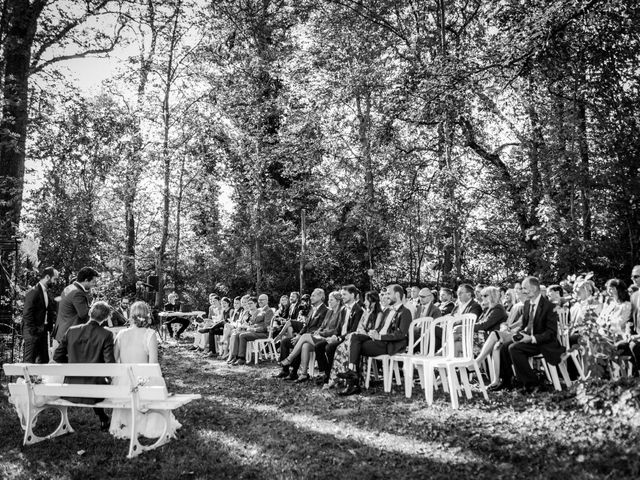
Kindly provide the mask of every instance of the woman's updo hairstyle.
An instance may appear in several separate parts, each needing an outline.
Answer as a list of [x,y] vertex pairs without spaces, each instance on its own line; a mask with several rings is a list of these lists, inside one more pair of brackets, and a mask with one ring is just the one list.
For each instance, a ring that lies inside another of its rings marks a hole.
[[131,306],[129,315],[130,321],[132,324],[140,328],[145,328],[151,325],[151,311],[149,307],[145,302],[141,301],[137,301]]

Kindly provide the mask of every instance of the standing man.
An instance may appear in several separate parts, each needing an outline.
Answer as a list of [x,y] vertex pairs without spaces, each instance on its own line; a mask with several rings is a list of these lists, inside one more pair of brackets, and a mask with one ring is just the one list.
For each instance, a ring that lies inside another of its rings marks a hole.
[[[54,361],[60,363],[115,363],[114,352],[114,341],[112,333],[105,329],[102,324],[110,319],[111,313],[111,308],[106,302],[98,301],[90,309],[88,322],[80,325],[71,326],[66,332],[54,354]],[[65,379],[65,383],[102,385],[110,383],[109,379],[102,377],[70,377]],[[109,431],[109,418],[102,408],[93,408],[100,421],[100,427],[102,431]],[[102,399],[71,397],[66,400],[77,403],[99,403]]]
[[557,326],[558,316],[555,310],[555,305],[542,295],[539,280],[535,277],[531,276],[524,279],[522,283],[522,292],[527,298],[523,307],[523,325],[526,326],[520,336],[516,335],[512,342],[505,342],[500,352],[500,375],[502,382],[492,389],[497,390],[511,387],[513,374],[512,365],[516,375],[528,392],[539,386],[539,380],[529,363],[529,357],[542,354],[547,362],[552,365],[558,365],[565,350],[559,343],[557,339]]
[[48,292],[49,287],[58,277],[58,271],[51,267],[47,267],[40,272],[40,282],[26,293],[23,312],[23,337],[24,341],[23,352],[23,363],[48,363],[49,359],[48,348],[48,334],[52,329],[55,322],[55,302]]
[[419,293],[419,303],[416,308],[416,312],[413,319],[428,317],[435,318],[441,317],[441,311],[435,306],[434,301],[435,299],[433,293],[427,288],[423,288]]
[[385,317],[380,331],[373,330],[366,334],[354,334],[351,338],[349,365],[349,370],[338,375],[347,380],[349,386],[339,395],[351,395],[361,393],[359,384],[360,376],[358,372],[361,356],[374,357],[380,355],[392,355],[401,351],[407,347],[409,330],[412,319],[411,313],[404,305],[404,291],[400,285],[393,284],[386,287],[390,297],[389,307],[385,312]]
[[90,289],[96,287],[99,273],[91,267],[84,267],[79,270],[76,281],[66,287],[62,293],[58,308],[56,326],[54,330],[55,341],[54,348],[61,342],[67,331],[70,327],[85,323],[89,317],[89,310],[92,300]]

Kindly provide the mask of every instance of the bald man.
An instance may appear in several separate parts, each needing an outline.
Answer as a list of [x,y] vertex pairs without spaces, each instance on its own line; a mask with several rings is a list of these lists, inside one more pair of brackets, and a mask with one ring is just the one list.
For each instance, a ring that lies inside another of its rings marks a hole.
[[437,318],[441,316],[441,312],[439,308],[435,306],[435,299],[432,292],[428,288],[424,288],[419,291],[419,302],[416,308],[416,311],[413,316],[413,319],[423,318],[426,317]]

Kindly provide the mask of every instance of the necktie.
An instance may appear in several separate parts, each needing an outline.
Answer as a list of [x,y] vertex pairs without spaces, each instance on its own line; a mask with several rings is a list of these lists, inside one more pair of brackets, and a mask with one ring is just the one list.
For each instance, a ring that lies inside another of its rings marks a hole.
[[534,302],[530,307],[529,321],[530,329],[530,334],[533,335],[534,323],[534,319],[536,306]]

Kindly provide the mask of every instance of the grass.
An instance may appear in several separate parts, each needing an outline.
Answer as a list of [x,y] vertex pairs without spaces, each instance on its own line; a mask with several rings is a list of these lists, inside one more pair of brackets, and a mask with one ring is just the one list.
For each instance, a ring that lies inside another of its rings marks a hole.
[[[518,393],[494,393],[487,404],[477,392],[472,400],[461,399],[461,410],[453,411],[444,395],[438,392],[434,406],[427,407],[421,389],[415,388],[413,398],[408,400],[397,386],[391,394],[385,394],[380,385],[359,396],[343,398],[312,385],[293,385],[270,377],[278,369],[272,364],[231,367],[221,361],[204,359],[180,348],[164,348],[161,362],[170,391],[178,393],[201,393],[203,398],[176,411],[176,416],[183,425],[176,441],[132,460],[126,459],[128,443],[99,431],[97,419],[89,409],[71,409],[70,418],[75,433],[27,447],[21,447],[22,434],[17,417],[7,399],[4,385],[0,399],[0,479],[137,479],[151,477],[158,479],[239,479],[356,478],[360,479],[413,478],[638,478],[640,472],[638,416],[610,416],[582,412],[569,394],[539,394],[526,397]],[[55,421],[52,416],[41,421],[42,427],[52,427]]]

